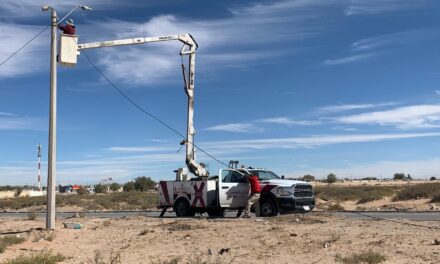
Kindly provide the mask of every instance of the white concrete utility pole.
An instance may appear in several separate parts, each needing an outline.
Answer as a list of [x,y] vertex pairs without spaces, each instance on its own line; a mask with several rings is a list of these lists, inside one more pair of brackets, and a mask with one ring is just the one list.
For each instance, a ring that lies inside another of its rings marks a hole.
[[[51,11],[51,39],[50,62],[50,106],[49,129],[49,140],[48,163],[48,173],[47,196],[47,206],[46,229],[51,230],[55,230],[55,208],[56,200],[55,202],[56,194],[56,135],[57,113],[57,40],[57,32],[58,20],[56,10],[48,5],[42,5],[42,11]],[[80,7],[84,10],[91,10],[91,8],[84,6],[75,6],[65,17],[60,20],[60,22],[62,21],[75,10]]]
[[57,14],[55,9],[46,5],[42,7],[43,11],[51,10],[51,28],[50,73],[50,106],[49,129],[49,140],[48,163],[48,172],[47,195],[47,206],[46,229],[51,230],[55,229],[55,205],[56,165],[56,114],[57,106],[56,108],[57,100],[57,66],[56,62],[57,52],[57,41],[56,37],[57,33]]

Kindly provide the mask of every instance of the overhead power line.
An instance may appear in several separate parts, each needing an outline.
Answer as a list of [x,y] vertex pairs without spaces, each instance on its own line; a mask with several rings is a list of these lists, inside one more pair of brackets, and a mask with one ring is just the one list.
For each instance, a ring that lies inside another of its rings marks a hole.
[[37,34],[24,44],[21,46],[14,52],[0,63],[0,66],[4,65],[4,64],[16,55],[23,49],[27,46],[40,35],[51,26],[49,25],[48,25]]
[[[134,101],[120,88],[103,73],[99,68],[91,59],[85,51],[85,50],[81,51],[84,53],[87,59],[92,66],[117,92],[129,102],[139,110],[148,116],[159,122],[161,124],[178,135],[184,139],[185,139],[185,136],[181,133],[169,125],[153,114],[149,112],[142,107]],[[193,146],[212,159],[222,165],[228,167],[229,165],[223,162],[215,157],[211,154],[206,151],[192,142],[186,142],[193,145]]]

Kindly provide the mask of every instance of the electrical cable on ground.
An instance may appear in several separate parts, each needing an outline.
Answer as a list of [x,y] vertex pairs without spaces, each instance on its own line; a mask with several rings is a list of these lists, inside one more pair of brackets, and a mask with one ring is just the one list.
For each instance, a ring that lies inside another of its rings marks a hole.
[[[178,135],[184,139],[185,139],[185,136],[157,117],[153,114],[147,111],[135,102],[127,95],[113,82],[107,77],[91,59],[85,51],[85,50],[81,51],[84,53],[87,59],[92,66],[116,91],[128,101],[139,110],[148,116],[159,122],[161,124]],[[192,142],[187,141],[187,143],[191,144],[196,148],[218,163],[228,167],[229,165],[223,162],[216,158],[215,157]]]
[[14,52],[4,60],[0,63],[0,66],[4,65],[4,64],[17,54],[28,45],[40,35],[51,26],[49,25],[47,26],[32,38],[20,47]]
[[439,229],[440,231],[440,227],[432,226],[427,226],[403,222],[391,219],[383,218],[369,215],[358,212],[351,211],[350,213],[353,213],[361,216],[368,217],[373,219],[380,220],[388,221],[405,225],[418,227],[432,229]]

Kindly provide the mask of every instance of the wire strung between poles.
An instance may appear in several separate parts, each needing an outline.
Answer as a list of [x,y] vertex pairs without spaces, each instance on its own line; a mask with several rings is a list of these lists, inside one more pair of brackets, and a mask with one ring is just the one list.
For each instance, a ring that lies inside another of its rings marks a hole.
[[[83,52],[89,62],[93,67],[111,86],[122,96],[127,100],[140,111],[157,121],[176,134],[185,139],[185,136],[178,131],[167,124],[159,118],[157,117],[153,114],[147,111],[135,102],[127,95],[113,82],[107,77],[91,59],[85,51],[84,49]],[[188,143],[192,145],[203,153],[205,154],[212,159],[222,165],[228,167],[229,165],[216,158],[212,155],[192,142],[186,141]]]
[[40,35],[51,26],[49,25],[47,26],[32,38],[20,47],[14,52],[4,60],[0,63],[0,67],[1,66],[3,65],[13,57],[16,55],[23,49],[27,46]]

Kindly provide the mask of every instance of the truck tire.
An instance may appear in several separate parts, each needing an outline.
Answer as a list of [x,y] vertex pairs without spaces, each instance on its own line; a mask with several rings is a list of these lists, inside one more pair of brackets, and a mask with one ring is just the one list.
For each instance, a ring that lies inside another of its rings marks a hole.
[[264,217],[268,217],[277,216],[279,212],[278,206],[274,200],[270,198],[265,198],[260,201],[260,215]]
[[209,217],[217,218],[221,218],[225,217],[225,212],[226,210],[222,208],[208,208],[207,211]]
[[195,211],[191,208],[189,203],[187,200],[183,199],[178,199],[174,204],[174,206],[173,207],[177,217],[188,217],[193,216],[195,215]]

